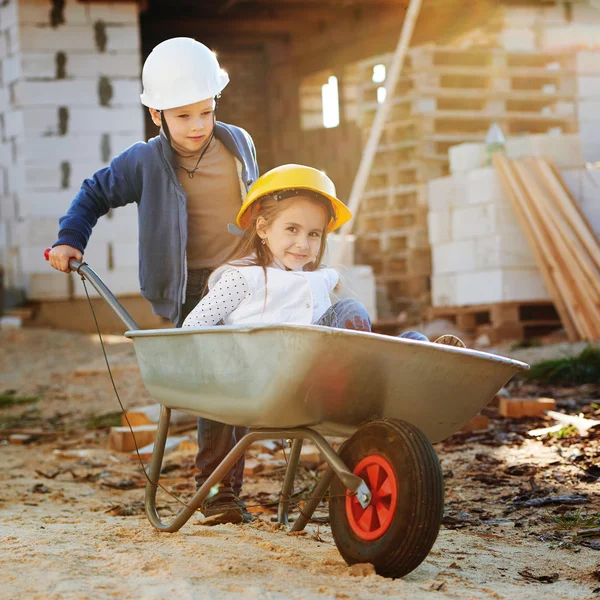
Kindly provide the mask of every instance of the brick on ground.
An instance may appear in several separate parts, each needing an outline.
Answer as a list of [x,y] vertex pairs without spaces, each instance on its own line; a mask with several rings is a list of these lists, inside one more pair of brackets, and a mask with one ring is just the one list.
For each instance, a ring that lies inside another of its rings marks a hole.
[[463,426],[459,431],[463,433],[467,433],[477,431],[486,431],[489,426],[489,419],[487,415],[479,414],[471,418],[469,422]]
[[111,427],[108,443],[109,449],[121,452],[130,452],[135,450],[135,443],[139,449],[155,442],[157,430],[157,425],[141,425],[132,427],[133,435],[129,427]]
[[546,411],[555,409],[555,399],[540,397],[542,398],[500,398],[499,405],[499,413],[502,417],[518,419],[518,418],[543,416]]

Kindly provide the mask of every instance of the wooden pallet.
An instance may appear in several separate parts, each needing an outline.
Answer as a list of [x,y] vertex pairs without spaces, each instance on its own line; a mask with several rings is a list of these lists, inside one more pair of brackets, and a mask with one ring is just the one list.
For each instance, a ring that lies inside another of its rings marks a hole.
[[525,301],[454,307],[430,307],[426,312],[427,320],[440,319],[445,319],[454,323],[459,330],[470,336],[476,336],[486,333],[493,343],[506,339],[528,339],[561,328],[561,323],[553,303],[549,301]]

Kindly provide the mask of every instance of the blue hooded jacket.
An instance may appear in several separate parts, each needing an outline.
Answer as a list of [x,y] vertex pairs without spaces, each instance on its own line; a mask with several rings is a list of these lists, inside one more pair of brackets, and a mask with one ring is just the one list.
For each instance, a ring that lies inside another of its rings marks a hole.
[[[154,313],[167,318],[179,326],[182,320],[181,308],[185,299],[187,230],[187,197],[179,181],[174,164],[174,151],[163,134],[147,141],[136,143],[113,159],[108,167],[102,169],[86,180],[65,215],[59,219],[59,237],[53,246],[65,244],[84,251],[97,220],[111,209],[134,202],[138,203],[139,245],[139,279],[141,294],[151,303]],[[241,163],[243,184],[247,190],[259,176],[255,147],[249,134],[240,128],[217,121],[214,134]]]

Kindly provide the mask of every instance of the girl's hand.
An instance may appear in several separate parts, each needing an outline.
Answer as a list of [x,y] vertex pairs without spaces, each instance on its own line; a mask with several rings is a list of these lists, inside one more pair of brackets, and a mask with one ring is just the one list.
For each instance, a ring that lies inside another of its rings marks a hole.
[[55,269],[66,273],[70,273],[69,262],[72,257],[79,261],[82,261],[84,255],[77,249],[67,245],[60,245],[51,249],[49,256],[50,265]]

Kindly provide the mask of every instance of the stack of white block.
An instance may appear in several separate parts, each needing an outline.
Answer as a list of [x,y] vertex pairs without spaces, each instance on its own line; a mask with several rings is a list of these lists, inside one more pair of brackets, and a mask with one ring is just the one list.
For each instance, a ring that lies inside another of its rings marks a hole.
[[503,20],[504,24],[499,41],[506,49],[533,52],[540,50],[546,52],[559,51],[572,53],[574,58],[577,108],[584,160],[591,162],[600,162],[600,52],[598,48],[600,37],[600,3],[582,0],[577,2],[535,7],[504,7],[503,12]]
[[[576,54],[577,92],[577,105],[580,137],[582,141],[583,159],[587,162],[600,162],[600,51],[583,51]],[[600,20],[597,26],[596,40],[600,39]]]
[[561,169],[561,174],[569,189],[572,195],[579,204],[584,214],[587,218],[592,228],[600,240],[600,169],[596,168],[590,168],[580,167],[576,168]]
[[[429,211],[428,218],[430,243],[432,248],[432,305],[437,306],[459,306],[508,302],[551,300],[525,237],[495,169],[484,165],[487,159],[484,144],[464,144],[450,149],[451,176],[430,181],[428,192]],[[551,156],[561,168],[581,165],[581,145],[577,136],[534,135],[507,140],[507,153],[511,159],[526,156]]]
[[[61,10],[44,0],[21,0],[16,11],[14,0],[1,10],[12,9],[15,23],[12,32],[19,44],[18,51],[11,56],[10,78],[3,81],[12,91],[0,98],[0,110],[9,115],[10,131],[14,150],[11,157],[4,152],[0,158],[3,171],[8,170],[14,177],[1,205],[0,221],[5,232],[3,261],[6,277],[5,286],[24,288],[30,299],[49,300],[85,296],[82,286],[65,275],[51,271],[43,257],[43,250],[57,239],[58,218],[65,213],[84,179],[108,164],[115,155],[144,137],[143,113],[139,103],[140,83],[140,49],[137,4],[83,3],[67,0]],[[134,206],[116,210],[110,218],[102,217],[94,231],[84,257],[117,295],[140,293],[137,275],[137,214]]]
[[502,10],[502,27],[498,37],[499,44],[507,50],[520,51],[552,50],[592,48],[597,47],[600,23],[600,11],[596,3],[584,0],[578,0],[575,2],[550,4],[535,6],[531,2],[529,6],[505,6]]

